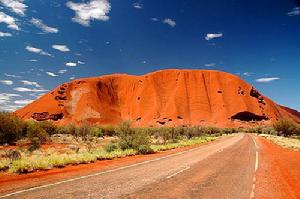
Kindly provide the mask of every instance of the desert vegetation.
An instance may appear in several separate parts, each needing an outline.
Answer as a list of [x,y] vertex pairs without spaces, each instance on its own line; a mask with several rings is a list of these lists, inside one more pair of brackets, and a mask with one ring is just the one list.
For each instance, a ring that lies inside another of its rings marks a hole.
[[299,136],[299,125],[289,120],[281,120],[277,122],[271,127],[262,127],[234,129],[235,128],[197,127],[185,127],[187,126],[171,127],[133,128],[128,120],[116,126],[93,126],[86,122],[81,125],[70,124],[63,127],[59,127],[48,121],[38,122],[33,120],[27,121],[21,120],[9,113],[0,112],[0,147],[0,171],[8,171],[14,173],[25,173],[40,170],[65,167],[67,165],[72,165],[90,163],[99,160],[106,160],[128,156],[143,154],[149,154],[181,147],[204,143],[215,140],[218,136],[231,134],[239,132],[256,133],[266,135]]
[[124,122],[117,126],[94,126],[87,123],[77,126],[70,124],[64,127],[59,127],[48,121],[42,122],[37,122],[33,120],[27,121],[21,120],[9,113],[0,112],[0,145],[3,145],[0,149],[0,170],[15,173],[26,173],[38,170],[45,170],[53,168],[60,168],[69,165],[73,165],[89,163],[99,160],[106,160],[128,156],[143,154],[149,154],[176,148],[199,144],[215,140],[216,138],[224,133],[233,133],[235,130],[227,130],[223,132],[221,129],[213,127],[173,127],[151,128],[133,128],[129,121]]
[[300,136],[300,124],[297,123],[290,119],[284,118],[277,121],[271,126],[257,126],[253,128],[243,128],[238,131],[249,133],[264,134],[278,136],[286,137],[299,138]]
[[266,128],[261,128],[260,132],[260,136],[261,136],[273,142],[274,143],[279,145],[285,148],[291,149],[295,151],[300,151],[300,125],[293,121],[289,119],[281,119],[274,123],[272,127]]

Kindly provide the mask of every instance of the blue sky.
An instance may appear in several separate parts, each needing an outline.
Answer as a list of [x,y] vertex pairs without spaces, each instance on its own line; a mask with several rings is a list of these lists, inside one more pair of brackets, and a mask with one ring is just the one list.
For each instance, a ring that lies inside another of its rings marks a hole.
[[76,0],[65,1],[60,0],[0,0],[0,109],[11,111],[23,106],[60,84],[74,78],[97,76],[114,73],[142,74],[161,69],[174,68],[205,69],[220,70],[239,75],[266,95],[278,103],[300,110],[300,5],[297,1],[279,0],[244,1],[230,0],[97,0],[80,1]]

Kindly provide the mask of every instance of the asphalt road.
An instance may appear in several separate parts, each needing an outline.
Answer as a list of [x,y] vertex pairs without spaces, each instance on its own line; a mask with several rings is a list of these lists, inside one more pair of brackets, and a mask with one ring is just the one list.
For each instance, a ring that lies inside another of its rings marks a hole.
[[249,198],[253,197],[253,191],[255,187],[255,174],[258,164],[258,156],[256,143],[250,135],[242,134],[238,134],[203,146],[174,154],[131,165],[76,178],[71,179],[15,192],[4,196],[6,198],[101,198],[215,198]]

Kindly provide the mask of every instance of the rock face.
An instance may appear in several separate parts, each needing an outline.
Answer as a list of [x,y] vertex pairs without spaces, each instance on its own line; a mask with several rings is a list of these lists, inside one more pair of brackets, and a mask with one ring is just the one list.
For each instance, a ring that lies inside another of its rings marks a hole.
[[236,127],[261,124],[270,124],[280,118],[288,117],[300,123],[300,118],[298,112],[278,105],[266,97],[262,95],[254,88],[238,77],[224,72],[203,70],[163,70],[139,76],[135,76],[123,74],[119,74],[76,80],[59,86],[49,93],[23,108],[14,113],[21,118],[26,119],[33,118],[37,120],[52,120],[59,125],[64,125],[71,122],[77,124],[88,121],[92,123],[105,125],[108,124],[117,124],[125,120],[131,120],[135,126],[160,126],[164,125],[168,126],[185,125],[211,125],[225,127]]

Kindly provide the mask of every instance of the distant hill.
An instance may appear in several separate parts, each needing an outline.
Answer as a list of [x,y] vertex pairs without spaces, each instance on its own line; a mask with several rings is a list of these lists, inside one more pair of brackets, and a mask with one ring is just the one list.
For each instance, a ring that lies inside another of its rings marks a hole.
[[166,126],[189,125],[211,125],[223,127],[235,127],[260,124],[269,125],[280,118],[288,117],[300,123],[300,115],[297,111],[278,105],[266,97],[262,95],[250,85],[238,77],[228,73],[218,71],[204,70],[162,70],[140,76],[136,76],[124,74],[116,74],[76,80],[61,85],[32,103],[14,113],[21,118],[26,119],[33,118],[40,121],[45,120],[52,120],[59,125],[64,125],[70,123],[79,124],[86,121],[96,124],[106,125],[109,124],[117,124],[125,120],[131,120],[135,126]]

